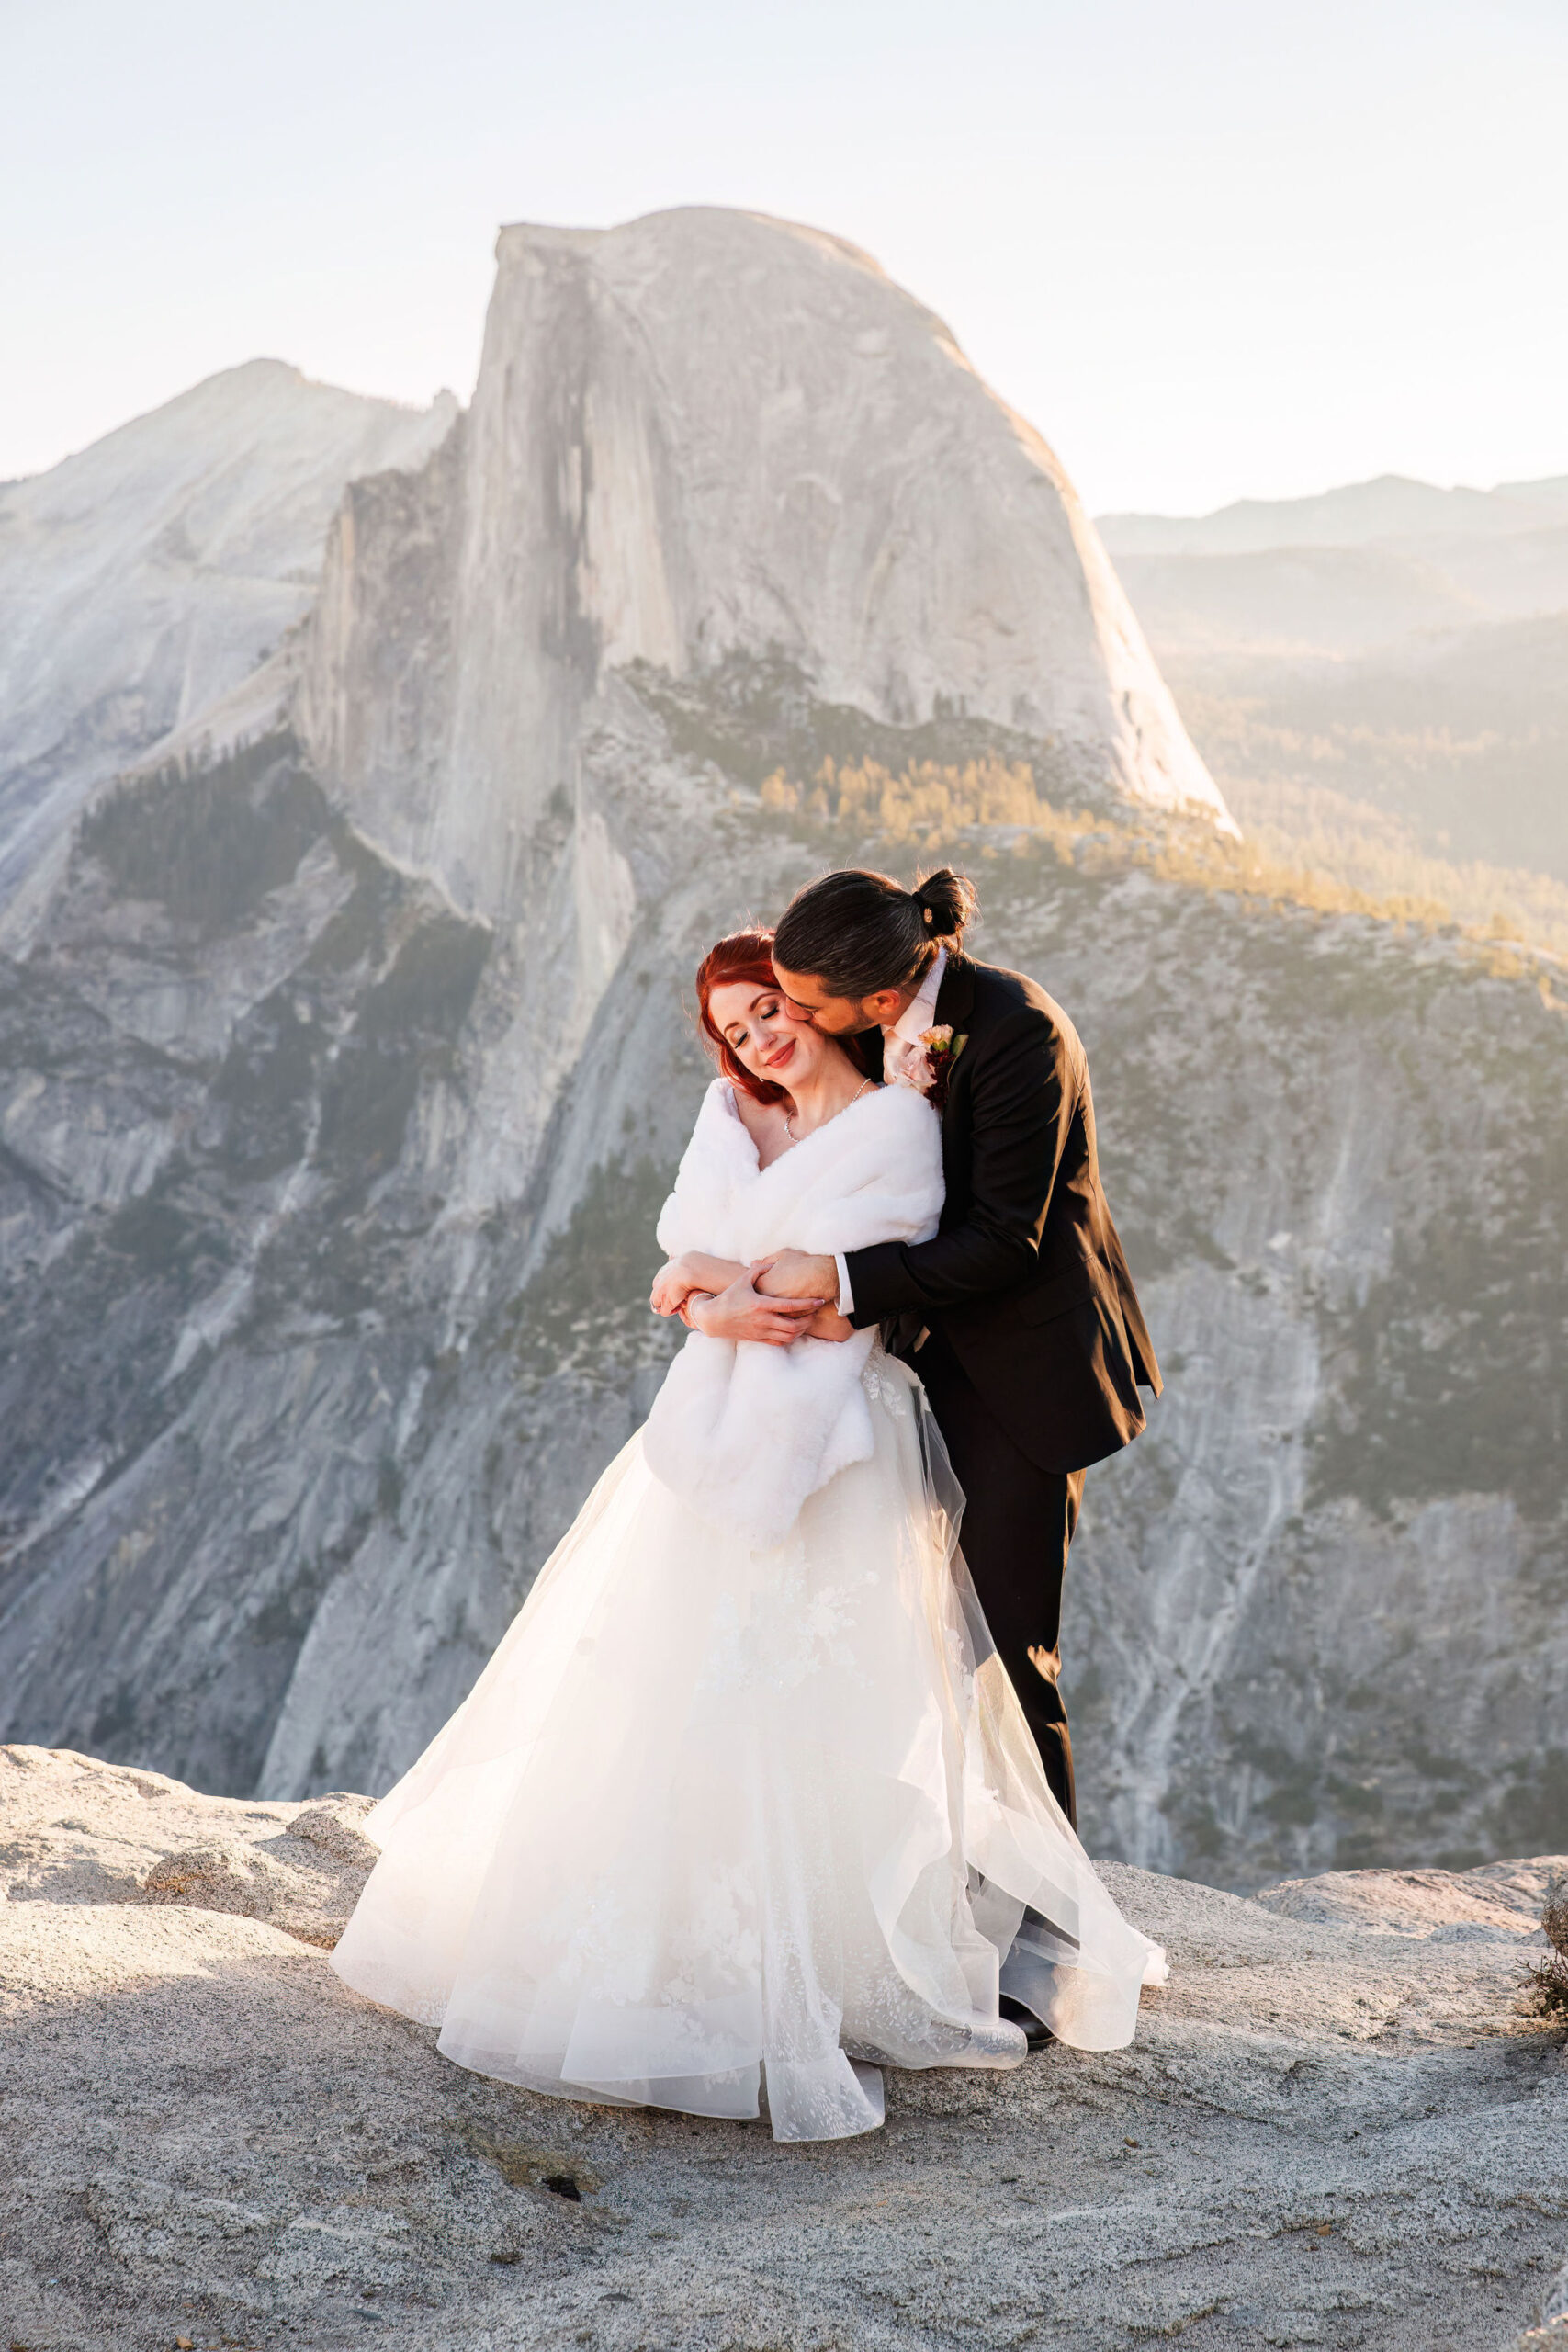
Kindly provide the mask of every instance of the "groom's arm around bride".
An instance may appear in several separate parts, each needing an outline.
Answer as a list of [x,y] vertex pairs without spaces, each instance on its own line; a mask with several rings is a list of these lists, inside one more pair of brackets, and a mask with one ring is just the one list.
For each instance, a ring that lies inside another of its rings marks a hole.
[[835,1261],[801,1257],[781,1261],[759,1287],[833,1298],[856,1327],[887,1323],[923,1379],[966,1497],[963,1547],[994,1638],[1026,1712],[1053,1789],[1070,1818],[1075,1811],[1070,1739],[1058,1686],[1061,1582],[1088,1466],[1125,1446],[1145,1425],[1139,1387],[1160,1393],[1158,1366],[1100,1179],[1088,1058],[1070,1019],[1032,979],[966,958],[960,939],[975,903],[970,885],[945,870],[908,893],[883,876],[856,871],[826,876],[799,894],[779,925],[773,953],[780,983],[799,1011],[833,1034],[857,1031],[871,1070],[929,1084],[942,1112],[945,1201],[937,1235],[924,1242],[879,1244]]

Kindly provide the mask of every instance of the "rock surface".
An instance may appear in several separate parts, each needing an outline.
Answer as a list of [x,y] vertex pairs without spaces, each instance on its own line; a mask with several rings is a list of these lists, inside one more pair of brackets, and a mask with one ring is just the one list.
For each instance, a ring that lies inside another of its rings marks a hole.
[[257,1804],[199,1796],[163,1775],[122,1770],[70,1752],[6,1749],[0,1792],[5,1844],[0,1849],[0,1881],[10,1902],[174,1905],[260,1919],[296,1939],[328,1951],[336,1943],[377,1852],[359,1826],[373,1800],[342,1792],[308,1804]]
[[[1135,2046],[1093,2058],[1055,2048],[1010,2075],[890,2075],[886,2129],[852,2143],[781,2149],[761,2124],[738,2125],[548,2101],[458,2072],[434,2054],[432,2035],[346,1993],[312,1947],[325,1910],[340,1914],[364,1867],[354,1798],[310,1808],[237,1805],[77,1756],[21,1747],[0,1756],[0,1983],[6,2064],[0,2084],[0,2322],[26,2352],[162,2352],[169,2346],[535,2347],[820,2347],[1048,2346],[1102,2352],[1177,2337],[1198,2352],[1261,2345],[1489,2352],[1550,2319],[1568,2229],[1564,2035],[1519,2012],[1515,1984],[1548,1859],[1451,1879],[1426,1872],[1415,1910],[1380,1873],[1339,1875],[1310,1919],[1310,1884],[1249,1901],[1114,1864],[1103,1871],[1126,1912],[1169,1950],[1171,1985],[1146,1995]],[[177,1902],[150,1902],[148,1878],[190,1849],[266,1860],[289,1889],[272,1917],[206,1901],[195,1877]]]

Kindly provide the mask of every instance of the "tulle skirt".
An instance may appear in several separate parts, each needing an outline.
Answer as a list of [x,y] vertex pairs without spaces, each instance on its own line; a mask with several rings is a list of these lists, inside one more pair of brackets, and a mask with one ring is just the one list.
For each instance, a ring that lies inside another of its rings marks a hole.
[[881,2067],[1012,2067],[1027,2054],[1023,2032],[998,2015],[998,1987],[1017,1996],[1067,2043],[1106,2049],[1132,2040],[1142,1982],[1163,1980],[1163,1956],[1120,1917],[1049,1791],[1017,1701],[991,1646],[956,1544],[959,1498],[919,1381],[878,1351],[863,1374],[874,1409],[874,1452],[809,1499],[786,1542],[764,1552],[700,1518],[651,1476],[636,1436],[604,1475],[468,1698],[366,1825],[382,1853],[332,1962],[344,1982],[376,2001],[440,2028],[439,2049],[464,2067],[568,2098],[752,2118],[764,2093],[774,2136],[795,2141],[849,2136],[883,2120]]

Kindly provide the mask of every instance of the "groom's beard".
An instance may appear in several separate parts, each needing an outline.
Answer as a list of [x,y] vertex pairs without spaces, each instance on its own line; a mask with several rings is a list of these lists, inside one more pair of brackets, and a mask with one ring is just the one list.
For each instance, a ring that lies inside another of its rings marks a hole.
[[853,1015],[840,1027],[829,1026],[820,1016],[820,1008],[807,1008],[807,1012],[810,1025],[821,1035],[840,1038],[863,1035],[880,1026],[875,1021]]

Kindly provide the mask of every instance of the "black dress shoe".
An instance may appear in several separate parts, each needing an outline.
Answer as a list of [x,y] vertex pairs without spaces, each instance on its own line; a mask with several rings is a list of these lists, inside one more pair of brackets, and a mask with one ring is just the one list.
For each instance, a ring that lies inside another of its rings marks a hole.
[[1055,2040],[1054,2033],[1021,2004],[1012,1997],[1004,1994],[998,1996],[998,2011],[1003,2018],[1021,2028],[1025,2033],[1030,2052],[1037,2052]]

